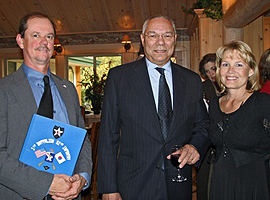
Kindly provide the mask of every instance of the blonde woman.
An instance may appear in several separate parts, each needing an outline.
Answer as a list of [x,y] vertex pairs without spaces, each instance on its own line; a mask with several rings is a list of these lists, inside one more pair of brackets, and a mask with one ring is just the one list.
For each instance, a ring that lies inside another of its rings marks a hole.
[[221,47],[216,51],[217,58],[216,62],[217,70],[217,81],[223,94],[221,97],[216,97],[210,104],[209,112],[211,123],[209,136],[212,142],[216,147],[216,152],[214,162],[214,166],[211,183],[210,196],[210,200],[269,200],[269,190],[268,186],[269,180],[270,129],[270,96],[267,94],[255,92],[260,89],[259,82],[259,73],[255,58],[250,48],[246,43],[239,41],[234,41]]

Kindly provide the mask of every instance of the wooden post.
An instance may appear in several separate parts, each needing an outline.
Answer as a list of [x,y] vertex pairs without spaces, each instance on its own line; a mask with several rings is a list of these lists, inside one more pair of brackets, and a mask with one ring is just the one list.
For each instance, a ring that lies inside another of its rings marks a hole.
[[[243,40],[244,38],[244,33],[243,28],[238,28],[226,27],[224,24],[223,29],[223,44],[229,43],[230,41],[235,40]],[[225,17],[225,15],[226,13],[233,4],[235,4],[236,0],[222,0],[222,10]],[[224,21],[224,17],[223,18]]]
[[76,88],[79,98],[80,105],[82,105],[81,98],[81,85],[79,83],[81,80],[80,68],[82,67],[78,66],[75,66],[75,71],[76,81],[76,85],[75,83]]
[[4,58],[0,58],[0,78],[4,77],[4,70],[5,62],[4,64],[5,59]]
[[228,28],[224,26],[223,29],[223,44],[226,44],[233,40],[239,40],[243,41],[244,39],[244,32],[243,28]]
[[203,56],[208,53],[215,53],[218,48],[223,44],[222,40],[223,36],[222,30],[223,24],[222,20],[217,21],[210,18],[207,18],[203,13],[203,9],[196,9],[194,10],[198,16],[199,26],[199,33],[200,53],[200,58],[201,60]]
[[68,79],[68,61],[64,55],[59,55],[61,54],[55,56],[56,72],[57,75],[65,79]]

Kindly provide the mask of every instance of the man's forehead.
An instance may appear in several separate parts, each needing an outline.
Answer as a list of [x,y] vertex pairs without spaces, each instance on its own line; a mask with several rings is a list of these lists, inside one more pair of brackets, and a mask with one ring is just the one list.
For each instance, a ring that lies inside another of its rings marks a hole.
[[31,22],[30,23],[32,22],[41,21],[46,21],[50,23],[51,23],[49,19],[47,18],[41,17],[35,16],[37,17],[32,17],[27,20],[27,23]]
[[151,19],[148,23],[147,28],[146,26],[146,31],[160,31],[158,30],[165,32],[174,32],[173,27],[170,21],[164,18],[153,18],[155,19]]
[[[27,27],[26,31],[30,29],[32,33],[33,32],[43,32],[44,30],[48,31],[49,28],[50,29],[52,30],[49,30],[50,33],[54,34],[54,31],[53,26],[50,21],[49,19],[45,18],[33,17],[35,18],[32,18],[28,19],[27,23]],[[44,23],[45,23],[47,22],[49,23],[45,25]]]
[[[146,30],[147,33],[155,33],[160,32],[157,30]],[[161,31],[163,33],[173,33],[173,30],[166,31],[162,30]]]

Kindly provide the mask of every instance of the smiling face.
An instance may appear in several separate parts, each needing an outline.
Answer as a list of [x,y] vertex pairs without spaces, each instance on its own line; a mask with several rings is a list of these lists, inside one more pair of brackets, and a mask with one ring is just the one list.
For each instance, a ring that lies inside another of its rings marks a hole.
[[157,17],[159,18],[154,18],[149,21],[145,31],[144,34],[141,34],[141,38],[145,53],[145,56],[153,63],[161,67],[167,63],[171,57],[174,51],[174,49],[176,42],[176,36],[172,25],[170,21],[169,20],[162,17]]
[[222,61],[221,59],[220,72],[219,70],[221,83],[225,86],[227,90],[232,89],[242,90],[246,90],[246,86],[248,81],[248,78],[254,74],[254,71],[249,67],[247,63],[246,64],[242,58],[241,58],[236,50],[230,51],[232,50],[228,50],[224,52],[224,55]]
[[23,49],[24,61],[26,65],[42,73],[46,74],[49,66],[49,61],[53,54],[54,44],[54,30],[52,25],[50,21],[46,18],[40,18],[36,17],[34,18],[30,18],[27,22],[27,28],[25,32],[24,38],[22,38],[20,34],[18,34],[16,40],[21,49]]

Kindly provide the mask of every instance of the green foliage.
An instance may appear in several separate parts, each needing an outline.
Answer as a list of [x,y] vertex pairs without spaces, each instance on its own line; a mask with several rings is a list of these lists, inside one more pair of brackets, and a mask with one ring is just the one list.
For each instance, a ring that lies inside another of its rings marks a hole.
[[84,100],[83,103],[86,106],[87,103],[90,103],[91,107],[91,110],[95,113],[99,112],[101,110],[104,93],[104,88],[106,80],[106,74],[103,74],[101,78],[97,75],[90,72],[89,68],[84,67],[84,68],[80,69],[82,70],[83,77],[80,83],[84,92],[82,93],[83,95],[82,99]]
[[183,3],[182,6],[183,11],[187,14],[190,14],[195,15],[194,9],[204,9],[204,12],[202,13],[206,14],[206,16],[213,19],[219,20],[221,19],[223,15],[222,10],[222,0],[199,0],[195,3],[194,3],[192,7],[188,9],[186,7]]
[[119,65],[121,65],[121,56],[104,56],[100,57],[96,57],[97,63],[99,62],[98,66],[96,68],[96,72],[100,77],[104,74],[108,74],[109,69]]
[[92,110],[95,114],[99,113],[102,107],[103,98],[104,94],[104,88],[107,77],[108,71],[112,68],[116,66],[121,65],[121,56],[102,56],[100,57],[96,57],[96,61],[97,65],[96,68],[92,67],[81,67],[81,81],[79,82],[81,85],[82,104],[86,109],[88,111]]

